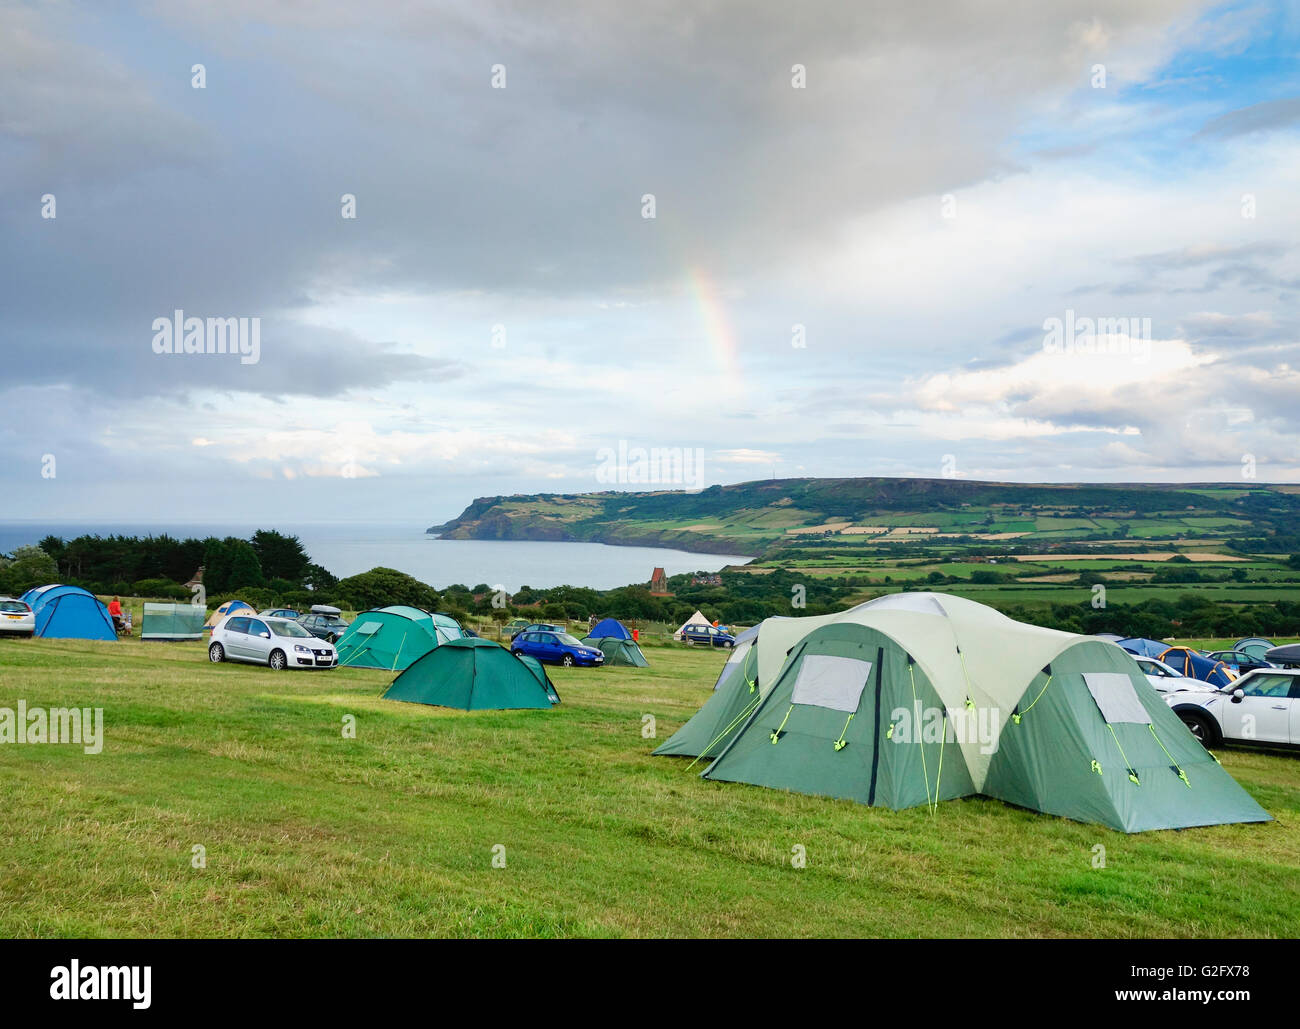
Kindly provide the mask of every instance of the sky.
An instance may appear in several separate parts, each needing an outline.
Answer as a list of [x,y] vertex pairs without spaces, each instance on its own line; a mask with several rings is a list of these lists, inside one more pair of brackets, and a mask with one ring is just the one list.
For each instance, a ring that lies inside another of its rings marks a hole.
[[[641,4],[299,0],[0,3],[0,491],[5,519],[443,522],[479,496],[624,488],[688,488],[773,477],[897,475],[1016,481],[1300,481],[1300,354],[1300,8],[1295,4],[1096,0],[865,3],[666,0]],[[259,349],[245,354],[169,352],[163,329],[181,318],[257,320]],[[640,456],[679,450],[693,460],[649,468]],[[635,468],[610,477],[611,452]]]

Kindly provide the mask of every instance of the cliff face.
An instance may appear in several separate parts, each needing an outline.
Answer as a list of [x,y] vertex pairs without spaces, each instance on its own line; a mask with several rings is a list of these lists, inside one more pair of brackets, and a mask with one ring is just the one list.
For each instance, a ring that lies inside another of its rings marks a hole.
[[[562,521],[534,512],[498,509],[490,506],[475,512],[472,504],[462,515],[443,525],[430,527],[426,532],[448,539],[515,540],[568,542],[593,542],[613,545],[659,547],[738,556],[755,556],[762,547],[744,547],[735,540],[705,532],[670,528],[657,528],[624,519],[609,521]],[[520,498],[498,498],[516,503]]]

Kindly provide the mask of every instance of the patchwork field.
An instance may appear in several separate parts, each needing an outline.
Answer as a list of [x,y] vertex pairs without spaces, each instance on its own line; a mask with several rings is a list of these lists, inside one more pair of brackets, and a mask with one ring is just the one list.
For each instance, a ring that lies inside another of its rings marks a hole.
[[961,539],[975,545],[1017,542],[1041,546],[1072,541],[1126,542],[1144,546],[1201,539],[1212,533],[1227,538],[1296,533],[1300,502],[1289,490],[1266,484],[1150,484],[1016,484],[944,479],[798,479],[766,480],[689,490],[500,496],[475,499],[457,518],[428,530],[450,538],[584,540],[614,543],[677,546],[780,560],[784,550],[815,541],[864,545],[905,542],[914,545]]
[[[1300,912],[1300,758],[1222,751],[1224,767],[1277,819],[1274,823],[1127,836],[974,798],[900,813],[746,786],[704,782],[680,760],[649,756],[707,697],[722,655],[684,648],[648,647],[649,669],[557,670],[552,675],[565,702],[553,711],[466,713],[379,701],[389,675],[358,670],[278,674],[250,667],[209,665],[198,645],[0,640],[0,706],[102,706],[106,726],[103,753],[89,756],[76,746],[0,746],[0,782],[6,802],[0,832],[0,936],[1126,936],[1192,937],[1293,936]],[[641,735],[646,714],[657,720],[657,740]],[[807,867],[792,867],[794,847],[806,848]],[[192,868],[194,846],[205,848],[206,868]],[[347,714],[356,718],[356,739],[341,732]],[[1093,868],[1097,845],[1105,848],[1105,868]]]

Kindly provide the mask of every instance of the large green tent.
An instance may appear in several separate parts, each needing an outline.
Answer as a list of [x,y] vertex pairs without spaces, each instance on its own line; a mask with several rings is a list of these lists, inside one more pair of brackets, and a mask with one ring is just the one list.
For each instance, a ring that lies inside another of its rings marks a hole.
[[803,619],[775,619],[762,623],[752,652],[732,676],[723,676],[710,702],[660,752],[717,755],[703,776],[844,798],[896,809],[974,794],[1127,832],[1270,819],[1200,745],[1145,679],[1132,657],[1108,641],[1022,624],[978,603],[940,594],[892,594],[837,615]]
[[548,708],[560,700],[544,671],[534,662],[526,662],[492,641],[479,638],[460,638],[431,649],[397,677],[384,694],[385,699],[471,710],[531,708]]
[[604,667],[619,666],[648,667],[648,662],[637,643],[631,639],[621,639],[610,636],[600,637],[588,636],[581,641],[586,645],[598,647],[605,655]]
[[363,612],[356,617],[336,645],[340,666],[375,668],[391,671],[408,668],[423,655],[452,638],[431,613],[407,606],[390,606]]

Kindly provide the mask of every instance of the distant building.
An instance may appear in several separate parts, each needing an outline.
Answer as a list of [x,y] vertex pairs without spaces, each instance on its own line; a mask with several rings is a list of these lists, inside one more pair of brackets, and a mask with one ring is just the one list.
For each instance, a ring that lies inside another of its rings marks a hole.
[[652,573],[652,577],[649,584],[649,590],[652,595],[667,596],[671,595],[668,586],[666,574],[664,568],[660,567],[655,567]]
[[722,586],[722,580],[720,574],[715,573],[711,574],[697,575],[692,577],[691,586]]

